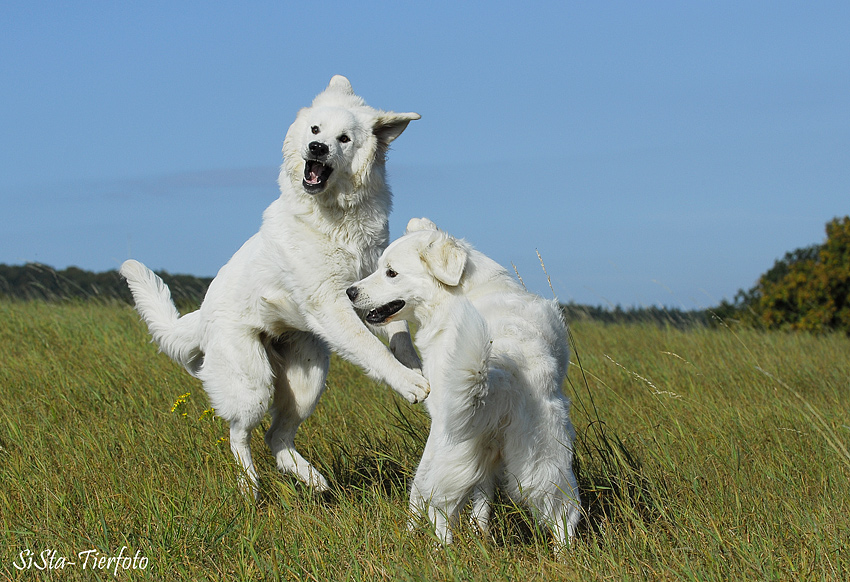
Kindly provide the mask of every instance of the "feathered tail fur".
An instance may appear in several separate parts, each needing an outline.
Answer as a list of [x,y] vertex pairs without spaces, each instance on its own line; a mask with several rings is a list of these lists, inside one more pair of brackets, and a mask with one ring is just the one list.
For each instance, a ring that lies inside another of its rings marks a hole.
[[181,317],[172,300],[169,288],[157,275],[138,261],[128,260],[121,265],[120,273],[126,280],[133,296],[136,310],[147,325],[155,343],[159,346],[160,350],[172,359],[186,368],[189,373],[196,377],[203,361],[203,353],[200,346],[199,321],[198,311],[192,312]]
[[454,337],[450,339],[445,362],[442,366],[442,383],[449,392],[452,403],[452,414],[456,419],[454,426],[457,432],[479,432],[482,428],[479,424],[486,421],[486,417],[480,418],[475,414],[487,398],[490,387],[490,375],[499,371],[490,369],[491,335],[484,319],[471,303],[465,299],[457,301],[451,313],[454,326],[449,333],[453,333]]

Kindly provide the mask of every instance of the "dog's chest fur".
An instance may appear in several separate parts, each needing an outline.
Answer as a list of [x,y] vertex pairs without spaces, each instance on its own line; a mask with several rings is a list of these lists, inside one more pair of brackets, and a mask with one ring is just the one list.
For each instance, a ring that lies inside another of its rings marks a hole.
[[357,276],[349,282],[352,283],[374,267],[381,252],[388,242],[388,223],[389,205],[365,203],[357,207],[344,210],[337,207],[322,205],[301,195],[285,193],[265,211],[262,229],[263,235],[268,241],[279,246],[284,253],[295,248],[304,255],[290,257],[296,260],[307,258],[325,263],[333,272],[348,271]]

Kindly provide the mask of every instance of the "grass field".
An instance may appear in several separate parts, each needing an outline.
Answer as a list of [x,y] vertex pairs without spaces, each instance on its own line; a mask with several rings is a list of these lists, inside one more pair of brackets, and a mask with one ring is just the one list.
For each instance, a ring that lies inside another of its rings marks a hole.
[[406,489],[427,435],[427,416],[345,363],[335,359],[324,398],[300,432],[298,446],[331,480],[332,492],[318,496],[277,471],[258,430],[253,441],[263,491],[257,504],[240,497],[225,424],[206,410],[208,405],[200,385],[155,349],[134,312],[124,304],[0,302],[0,580],[152,579],[157,580],[712,580],[850,580],[850,339],[840,335],[818,337],[728,329],[680,331],[644,325],[624,326],[578,323],[572,327],[575,352],[566,391],[574,401],[579,479],[586,513],[576,544],[559,560],[523,510],[500,501],[492,539],[482,540],[470,530],[459,531],[454,546],[440,550],[426,528],[407,532]]

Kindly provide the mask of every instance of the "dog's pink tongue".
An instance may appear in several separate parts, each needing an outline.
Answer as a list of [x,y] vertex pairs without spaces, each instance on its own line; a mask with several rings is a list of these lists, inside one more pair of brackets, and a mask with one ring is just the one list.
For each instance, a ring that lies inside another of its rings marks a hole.
[[319,182],[319,178],[320,174],[317,170],[315,164],[310,170],[308,179],[308,183],[315,184]]

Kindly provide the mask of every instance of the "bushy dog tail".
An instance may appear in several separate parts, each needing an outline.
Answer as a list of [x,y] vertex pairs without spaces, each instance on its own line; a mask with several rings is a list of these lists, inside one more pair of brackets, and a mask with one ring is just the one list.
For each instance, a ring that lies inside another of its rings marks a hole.
[[203,354],[200,348],[198,325],[199,321],[198,312],[193,312],[181,317],[172,300],[169,288],[157,275],[138,261],[128,260],[121,265],[120,273],[126,280],[133,296],[136,310],[147,325],[154,341],[165,354],[186,368],[189,373],[196,376],[203,361]]
[[474,306],[469,301],[461,300],[452,313],[455,325],[454,330],[456,335],[453,342],[453,348],[447,356],[444,380],[445,384],[452,392],[452,399],[456,406],[454,412],[462,425],[471,429],[476,425],[475,412],[483,404],[489,393],[490,369],[491,335],[484,319]]

